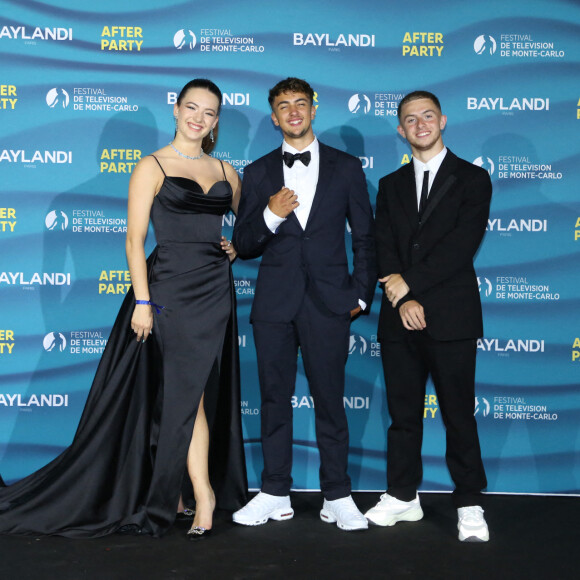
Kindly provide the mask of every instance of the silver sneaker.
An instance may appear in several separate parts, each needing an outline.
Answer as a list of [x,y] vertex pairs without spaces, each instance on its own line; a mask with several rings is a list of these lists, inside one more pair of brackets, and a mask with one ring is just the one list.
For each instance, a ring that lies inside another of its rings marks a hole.
[[328,523],[332,523],[336,522],[338,527],[343,530],[349,531],[367,529],[368,524],[364,516],[358,509],[351,496],[330,501],[325,499],[323,503],[323,507],[320,513],[321,520]]
[[380,496],[380,500],[377,505],[366,512],[365,517],[371,522],[380,526],[391,526],[400,521],[417,521],[423,518],[423,512],[421,508],[418,494],[414,500],[408,502],[402,501],[386,493]]
[[291,507],[290,496],[274,496],[260,491],[255,497],[242,508],[233,514],[233,521],[239,524],[250,526],[255,526],[264,524],[270,519],[279,521],[290,519],[294,516],[294,511]]
[[467,542],[487,542],[489,539],[489,532],[487,524],[484,517],[484,510],[479,506],[469,506],[458,508],[458,520],[459,540]]

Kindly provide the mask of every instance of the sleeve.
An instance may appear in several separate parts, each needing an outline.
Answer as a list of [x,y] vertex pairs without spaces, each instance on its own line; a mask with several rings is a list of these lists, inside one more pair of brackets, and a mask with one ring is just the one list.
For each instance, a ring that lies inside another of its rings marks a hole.
[[253,174],[249,165],[244,172],[241,197],[236,221],[232,237],[232,242],[239,256],[244,259],[259,257],[263,252],[268,242],[274,235],[267,225],[264,216],[264,211],[267,206],[268,197],[265,202],[260,196],[254,180]]
[[354,256],[353,263],[353,278],[357,287],[359,299],[368,304],[372,302],[377,277],[376,256],[374,232],[374,221],[364,173],[358,159],[353,159],[351,175],[349,186],[349,201],[347,218],[352,231],[352,247]]

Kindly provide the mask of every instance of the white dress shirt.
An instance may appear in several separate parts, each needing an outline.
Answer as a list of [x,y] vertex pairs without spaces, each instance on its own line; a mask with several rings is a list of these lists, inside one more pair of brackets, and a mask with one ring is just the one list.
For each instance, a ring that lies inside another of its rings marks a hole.
[[[294,211],[297,218],[303,229],[305,229],[312,205],[317,185],[319,172],[319,145],[316,136],[313,142],[308,145],[305,149],[299,151],[284,141],[282,145],[282,153],[287,152],[294,154],[310,151],[311,155],[310,165],[306,166],[300,161],[296,161],[290,169],[283,161],[284,182],[285,186],[294,191],[297,196],[297,200],[300,204]],[[271,231],[275,233],[280,224],[284,222],[286,218],[282,218],[273,213],[267,206],[264,211],[264,217],[266,224]]]
[[438,171],[444,159],[448,149],[445,146],[442,151],[432,158],[426,163],[424,163],[414,157],[413,156],[413,161],[416,185],[417,208],[419,208],[422,187],[425,171],[429,171],[429,177],[428,190],[429,192]]

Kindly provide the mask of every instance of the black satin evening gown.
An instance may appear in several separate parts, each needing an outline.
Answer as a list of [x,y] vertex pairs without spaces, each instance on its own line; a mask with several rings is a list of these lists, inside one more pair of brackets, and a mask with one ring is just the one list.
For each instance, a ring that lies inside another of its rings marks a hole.
[[160,537],[173,523],[183,483],[187,482],[186,459],[198,406],[205,391],[204,405],[210,428],[210,477],[219,508],[236,510],[246,502],[247,484],[241,425],[238,344],[233,280],[230,262],[220,246],[222,217],[230,208],[233,190],[225,178],[215,183],[206,195],[197,183],[186,178],[166,176],[150,212],[158,245],[147,260],[151,301],[165,308],[154,314],[153,335],[144,343],[138,343],[130,326],[135,300],[131,290],[124,300],[99,365],[73,442],[64,452],[45,467],[10,486],[0,488],[0,533],[29,535],[50,534],[79,538],[104,536],[122,528]]

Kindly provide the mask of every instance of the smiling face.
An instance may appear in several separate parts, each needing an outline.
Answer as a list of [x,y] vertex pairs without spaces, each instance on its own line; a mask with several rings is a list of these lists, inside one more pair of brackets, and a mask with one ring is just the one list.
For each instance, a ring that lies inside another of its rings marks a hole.
[[272,112],[271,116],[273,121],[276,126],[280,127],[286,141],[297,149],[301,149],[309,144],[314,138],[312,127],[312,121],[315,117],[316,111],[308,95],[298,92],[283,92],[274,98],[272,105]]
[[177,125],[178,133],[191,139],[201,139],[207,135],[217,124],[219,111],[219,100],[216,95],[204,88],[191,88],[186,93],[179,104],[174,104],[174,115],[177,119]]
[[400,117],[400,124],[397,129],[400,135],[409,142],[414,156],[425,161],[437,154],[443,149],[443,144],[441,132],[445,127],[447,119],[433,101],[427,98],[420,98],[407,103],[402,107]]

